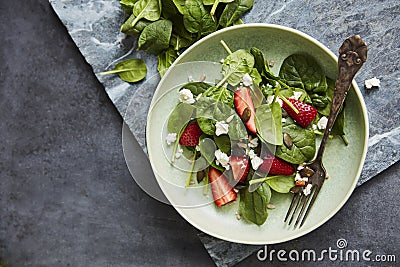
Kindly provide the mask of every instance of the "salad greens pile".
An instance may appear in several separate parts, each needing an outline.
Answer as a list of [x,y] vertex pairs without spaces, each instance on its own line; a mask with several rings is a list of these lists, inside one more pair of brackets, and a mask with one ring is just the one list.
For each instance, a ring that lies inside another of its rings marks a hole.
[[[248,221],[261,226],[267,219],[271,195],[278,193],[288,193],[294,188],[304,190],[305,179],[301,174],[302,164],[310,161],[314,158],[316,150],[316,135],[322,134],[324,129],[323,121],[329,113],[334,87],[333,81],[326,77],[318,63],[311,56],[304,54],[295,54],[288,57],[283,61],[278,76],[271,71],[262,51],[255,47],[231,51],[225,42],[221,42],[228,54],[222,64],[221,69],[222,78],[215,85],[204,82],[189,82],[179,89],[180,101],[169,116],[167,141],[173,148],[171,163],[179,159],[182,154],[193,162],[185,185],[203,184],[206,192],[210,186],[216,206],[222,206],[233,201],[240,195],[239,214]],[[344,108],[335,125],[335,129],[331,134],[341,136],[345,141],[344,130]],[[207,167],[196,166],[196,159],[202,157],[209,163]],[[303,121],[308,119],[307,126]]]
[[[158,56],[158,71],[162,77],[166,71],[178,56],[180,52],[201,38],[219,29],[230,26],[244,23],[241,19],[242,15],[253,7],[254,0],[120,0],[121,7],[128,16],[126,20],[121,26],[120,31],[128,35],[132,35],[138,38],[138,50],[143,50]],[[142,59],[129,59],[118,63],[126,66],[122,68],[117,65],[114,70],[101,73],[104,74],[110,74],[115,73],[120,74],[120,78],[128,82],[135,82],[141,80],[146,76],[141,75],[148,71]],[[133,60],[141,61],[140,68],[129,68],[125,65],[130,65]],[[135,77],[135,79],[126,79],[126,76]]]

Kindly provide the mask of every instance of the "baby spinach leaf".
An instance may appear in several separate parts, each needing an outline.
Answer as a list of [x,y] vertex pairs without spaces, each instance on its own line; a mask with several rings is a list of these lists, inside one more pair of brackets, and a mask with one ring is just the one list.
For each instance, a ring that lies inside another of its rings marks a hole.
[[224,77],[218,84],[217,86],[223,85],[226,81],[230,84],[234,86],[240,83],[243,77],[247,73],[251,73],[254,65],[254,59],[253,55],[246,50],[240,49],[227,56],[223,63],[222,68],[222,73]]
[[295,54],[286,58],[282,64],[279,75],[284,82],[288,85],[294,87],[300,88],[308,92],[312,92],[317,93],[326,92],[327,89],[326,78],[322,70],[316,61],[309,56],[305,55]]
[[209,13],[205,8],[201,0],[186,0],[185,4],[183,20],[184,25],[187,30],[191,33],[197,33],[199,37],[203,35],[207,35],[215,31],[217,27],[217,25],[212,17]]
[[294,180],[294,175],[290,175],[292,176],[275,176],[267,177],[266,183],[270,186],[271,189],[277,192],[282,193],[288,193],[293,186],[295,185]]
[[174,3],[179,12],[179,13],[183,15],[184,13],[185,0],[172,0]]
[[202,117],[198,117],[197,120],[199,126],[202,131],[203,132],[208,135],[214,135],[216,128],[215,126],[216,120],[209,118]]
[[235,23],[244,13],[252,8],[254,4],[254,0],[235,0],[235,1],[228,3],[225,7],[221,15],[219,20],[219,24],[223,27],[227,27]]
[[260,74],[257,70],[256,68],[253,68],[251,72],[250,71],[250,75],[253,81],[253,83],[257,85],[258,87],[262,81],[262,78]]
[[193,42],[193,41],[182,37],[179,35],[173,33],[171,37],[170,44],[173,48],[174,50],[178,51],[182,49],[183,48],[189,47]]
[[316,107],[319,113],[325,116],[329,116],[331,104],[331,99],[332,99],[335,88],[335,83],[332,79],[328,79],[327,77],[327,88],[326,95],[329,101],[327,105],[323,108]]
[[158,55],[158,65],[157,69],[161,77],[162,77],[178,56],[177,51],[176,51],[173,49],[169,49],[165,51]]
[[283,125],[282,129],[283,133],[288,133],[292,139],[293,145],[290,149],[283,145],[277,147],[275,154],[278,157],[284,160],[294,164],[298,164],[312,160],[314,157],[316,149],[316,138],[314,133],[311,127],[307,128],[303,128],[294,123],[292,119],[288,117]]
[[179,11],[173,0],[162,0],[162,2],[161,0],[162,6],[161,11],[162,9],[161,16],[165,19],[169,19],[169,20],[175,16],[179,13]]
[[204,82],[189,82],[181,87],[183,90],[183,88],[187,89],[191,91],[194,97],[196,97],[200,94],[204,93],[205,91],[211,87],[211,85]]
[[160,53],[169,47],[170,40],[172,31],[172,22],[168,20],[158,20],[145,27],[139,37],[138,44],[138,50],[144,50],[148,52],[156,55]]
[[281,108],[278,102],[273,102],[271,105],[267,104],[262,105],[256,109],[255,120],[257,131],[259,135],[263,141],[275,145],[283,145],[282,130],[282,113]]
[[216,145],[220,150],[228,155],[230,155],[231,151],[231,144],[229,136],[226,134],[225,134],[218,136],[214,135],[213,137]]
[[195,109],[192,105],[184,103],[180,103],[176,105],[176,106],[169,117],[167,128],[168,132],[173,133],[177,133],[179,134],[183,128],[190,120]]
[[161,0],[138,0],[134,5],[133,9],[133,13],[136,17],[132,22],[132,26],[134,26],[140,19],[144,18],[150,21],[155,21],[159,19],[161,15],[161,10],[162,6],[161,4]]
[[144,79],[147,73],[147,68],[143,60],[139,59],[128,59],[117,63],[114,69],[110,71],[102,72],[101,75],[114,74],[118,74],[121,79],[127,82],[136,82],[141,80]]
[[203,94],[204,97],[209,97],[226,105],[229,107],[231,107],[233,103],[233,97],[234,93],[226,88],[225,87],[221,87],[211,86],[213,87],[209,87]]
[[131,14],[133,10],[134,4],[139,0],[120,0],[120,4],[122,8],[126,13]]
[[200,154],[204,157],[209,164],[211,164],[214,162],[215,156],[216,146],[213,140],[207,137],[207,135],[203,135],[200,137],[199,144]]
[[122,32],[128,35],[132,35],[136,36],[140,34],[146,26],[147,26],[152,23],[151,22],[147,20],[143,19],[139,20],[134,26],[132,26],[132,22],[136,19],[136,16],[132,14],[130,16],[121,27],[120,30]]
[[204,5],[213,5],[218,2],[219,3],[227,3],[235,1],[233,0],[204,0],[202,1]]
[[271,196],[271,191],[269,187],[266,183],[264,183],[258,187],[256,191],[250,193],[247,188],[240,191],[240,195],[239,212],[245,219],[258,225],[262,225],[266,220],[268,216],[267,205],[269,204]]

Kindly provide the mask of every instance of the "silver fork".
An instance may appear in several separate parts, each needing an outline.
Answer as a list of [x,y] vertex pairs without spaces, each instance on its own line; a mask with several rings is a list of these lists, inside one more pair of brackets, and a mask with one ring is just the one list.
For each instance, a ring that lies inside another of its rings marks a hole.
[[333,95],[330,113],[327,124],[317,155],[313,161],[304,166],[303,172],[308,178],[306,185],[311,184],[311,192],[306,195],[302,187],[296,186],[290,190],[294,195],[284,221],[285,222],[289,219],[288,226],[293,222],[296,213],[298,213],[294,226],[295,227],[300,223],[299,228],[303,225],[318,195],[326,177],[326,171],[323,165],[322,160],[323,154],[325,149],[326,143],[338,114],[343,104],[350,87],[352,80],[367,58],[367,46],[360,36],[356,35],[345,40],[339,50],[338,63],[338,75],[336,79],[334,95]]

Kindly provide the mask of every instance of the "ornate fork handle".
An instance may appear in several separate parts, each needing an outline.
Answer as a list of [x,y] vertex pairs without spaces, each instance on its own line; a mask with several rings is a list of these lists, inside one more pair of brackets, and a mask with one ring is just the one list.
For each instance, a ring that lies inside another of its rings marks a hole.
[[350,87],[352,80],[367,58],[367,45],[358,34],[345,40],[339,50],[338,65],[338,75],[336,80],[334,93],[331,106],[330,113],[325,131],[317,154],[316,161],[321,161],[325,148],[327,139],[330,134],[335,121],[340,110],[343,104]]

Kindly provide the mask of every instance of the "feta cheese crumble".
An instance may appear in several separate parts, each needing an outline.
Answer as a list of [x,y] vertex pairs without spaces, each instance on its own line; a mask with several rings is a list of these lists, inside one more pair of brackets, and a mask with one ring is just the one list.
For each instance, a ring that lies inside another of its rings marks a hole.
[[307,184],[307,185],[303,190],[304,195],[307,196],[311,194],[312,184]]
[[253,83],[252,79],[250,75],[246,73],[243,77],[242,80],[244,86],[249,86],[253,84]]
[[173,143],[177,140],[177,134],[175,133],[169,133],[166,137],[166,139],[165,139],[167,143],[167,145],[171,145]]
[[186,103],[189,104],[193,104],[195,101],[193,97],[193,96],[192,92],[188,89],[183,89],[179,91],[179,98],[180,102]]
[[176,159],[180,158],[183,152],[183,149],[182,148],[178,148],[178,149],[175,155],[175,158],[178,158]]
[[372,78],[367,80],[365,80],[365,87],[368,89],[373,89],[371,88],[375,87],[379,88],[380,86],[380,80],[375,77]]
[[325,116],[324,116],[322,117],[321,117],[317,124],[317,126],[319,130],[323,130],[326,129],[327,124],[328,120],[329,119]]
[[216,128],[215,133],[218,137],[219,136],[223,134],[227,134],[229,129],[229,125],[223,121],[217,121],[215,126]]
[[263,160],[259,157],[257,155],[254,151],[255,150],[250,150],[248,153],[249,156],[251,161],[251,164],[254,170],[257,170],[259,167],[263,162]]
[[[267,99],[267,104],[272,104],[272,103],[274,100],[274,96],[272,95],[273,96],[268,96]],[[278,102],[281,107],[282,107],[283,103],[283,102],[278,96],[276,99],[277,103]]]
[[229,165],[230,158],[227,154],[223,152],[219,149],[217,150],[216,150],[214,154],[216,158],[216,163],[217,165],[221,165],[223,167],[227,170],[229,170],[230,166]]

